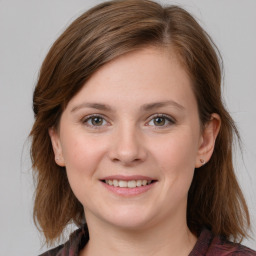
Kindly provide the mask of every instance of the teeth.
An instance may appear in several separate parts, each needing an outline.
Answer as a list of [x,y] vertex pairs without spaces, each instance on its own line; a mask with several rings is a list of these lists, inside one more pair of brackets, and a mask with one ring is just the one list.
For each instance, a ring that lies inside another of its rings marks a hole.
[[143,180],[142,183],[143,186],[147,185],[147,181],[145,180]]
[[127,185],[127,181],[119,181],[119,187],[125,188],[126,186],[127,188],[128,183]]
[[142,181],[141,180],[137,180],[136,185],[136,186],[140,187],[142,185]]
[[135,188],[137,186],[137,182],[134,180],[130,181],[128,181],[128,187],[131,188]]
[[144,180],[132,180],[128,181],[120,180],[105,180],[105,183],[111,186],[125,188],[132,188],[144,186],[151,184],[152,183],[151,179],[150,181]]

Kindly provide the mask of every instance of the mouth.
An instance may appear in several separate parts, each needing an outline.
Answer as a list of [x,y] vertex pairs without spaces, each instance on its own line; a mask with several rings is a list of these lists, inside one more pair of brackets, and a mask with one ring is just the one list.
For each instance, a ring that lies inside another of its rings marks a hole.
[[101,181],[110,186],[124,188],[134,188],[138,187],[147,186],[157,181],[155,180],[148,180],[144,179],[132,180],[127,180],[109,179],[104,179],[106,180],[101,180]]
[[126,197],[131,197],[139,195],[145,193],[153,188],[158,181],[158,180],[148,176],[134,175],[130,176],[118,175],[114,175],[112,176],[108,176],[101,179],[100,180],[106,189],[119,196]]

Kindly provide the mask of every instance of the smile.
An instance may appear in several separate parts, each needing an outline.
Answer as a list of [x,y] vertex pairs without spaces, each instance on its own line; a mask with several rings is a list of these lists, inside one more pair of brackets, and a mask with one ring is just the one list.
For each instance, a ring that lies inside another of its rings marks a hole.
[[131,180],[127,181],[123,180],[119,180],[113,179],[115,180],[104,180],[103,182],[109,185],[114,187],[127,188],[134,188],[144,186],[146,186],[152,183],[154,181],[152,180]]

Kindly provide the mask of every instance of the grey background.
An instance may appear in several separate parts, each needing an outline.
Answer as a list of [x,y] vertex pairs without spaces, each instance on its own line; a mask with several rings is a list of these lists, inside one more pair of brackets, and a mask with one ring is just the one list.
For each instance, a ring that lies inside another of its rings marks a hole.
[[[34,226],[32,218],[33,196],[34,187],[31,173],[29,153],[29,142],[27,138],[33,122],[32,105],[32,92],[37,79],[39,68],[50,46],[70,22],[89,7],[101,2],[96,0],[87,1],[83,0],[0,0],[0,128],[0,161],[1,165],[0,176],[0,247],[1,255],[37,255],[45,250],[41,243],[42,238]],[[201,24],[212,37],[218,46],[223,56],[225,68],[225,79],[224,96],[227,107],[237,124],[242,136],[244,153],[243,160],[239,150],[235,156],[235,160],[238,177],[249,206],[254,234],[252,234],[254,240],[245,240],[244,244],[256,249],[256,169],[255,165],[256,153],[256,102],[255,98],[256,90],[255,82],[256,66],[256,17],[255,13],[256,7],[256,0],[186,0],[170,1],[166,0],[160,2],[181,5],[194,14]]]

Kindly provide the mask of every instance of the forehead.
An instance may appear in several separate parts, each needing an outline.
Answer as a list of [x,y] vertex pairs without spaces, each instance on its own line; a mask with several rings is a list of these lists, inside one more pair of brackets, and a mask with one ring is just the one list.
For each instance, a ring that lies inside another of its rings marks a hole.
[[129,102],[135,102],[148,103],[145,101],[165,101],[173,98],[184,103],[184,105],[189,98],[194,98],[190,78],[183,66],[181,64],[176,54],[172,49],[152,47],[148,47],[125,54],[113,60],[106,64],[93,74],[91,78],[87,81],[79,93],[71,100],[70,104],[73,105],[74,102],[81,101],[93,101],[97,103],[105,103],[104,101],[112,100],[112,104],[120,102],[126,103],[129,97]]
[[185,73],[185,70],[182,64],[174,50],[170,47],[163,47],[150,46],[143,48],[126,53],[112,60],[106,64],[94,73],[91,78],[86,84],[90,83],[91,81],[99,78],[104,76],[104,79],[111,77],[112,78],[117,77],[119,71],[123,75],[132,74],[130,73],[136,74],[139,70],[141,79],[145,82],[146,77],[152,78],[148,72],[149,70],[154,71],[151,75],[156,75],[162,69],[161,75],[166,75],[165,78],[169,77],[169,74],[163,74],[169,68],[179,70]]

